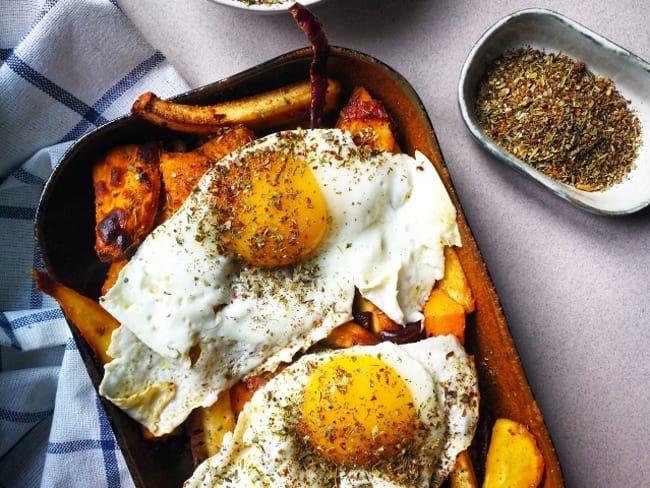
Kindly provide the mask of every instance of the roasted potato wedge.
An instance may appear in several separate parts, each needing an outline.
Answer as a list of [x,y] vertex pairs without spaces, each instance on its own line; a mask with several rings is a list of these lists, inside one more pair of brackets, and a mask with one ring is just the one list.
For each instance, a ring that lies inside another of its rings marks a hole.
[[235,429],[235,417],[231,407],[230,391],[226,390],[220,394],[218,399],[212,406],[204,408],[198,408],[193,411],[189,417],[187,427],[190,438],[190,445],[194,463],[196,465],[217,453],[221,446],[224,434]]
[[349,100],[340,113],[336,127],[351,132],[356,145],[368,145],[379,151],[398,152],[399,150],[390,117],[384,106],[379,100],[373,99],[369,92],[363,87],[358,86],[354,88]]
[[[299,125],[309,121],[311,101],[311,88],[308,80],[289,85],[253,96],[208,106],[187,105],[162,99],[150,92],[141,95],[132,106],[133,113],[154,124],[181,132],[196,134],[207,134],[215,132],[222,126],[242,124],[254,130],[268,130],[274,128]],[[342,91],[342,86],[338,81],[329,79],[324,108],[324,114],[333,112],[340,106],[339,101]]]
[[500,418],[495,421],[492,431],[492,435],[487,455],[483,488],[535,488],[541,483],[543,476],[545,463],[537,444],[535,436],[529,431],[527,427],[511,419]]
[[478,482],[469,453],[466,451],[462,451],[457,458],[455,466],[449,476],[450,488],[478,488],[479,486]]
[[455,248],[451,246],[447,246],[444,251],[445,253],[445,270],[443,278],[436,283],[436,287],[446,292],[452,298],[463,306],[466,314],[472,313],[475,309],[475,300],[470,286]]
[[126,258],[153,228],[158,208],[161,185],[159,165],[159,156],[160,152],[158,144],[120,146],[112,149],[95,162],[92,171],[95,199],[96,228],[95,249],[100,260],[104,262],[113,262]]
[[373,345],[378,343],[376,336],[370,331],[352,320],[336,327],[323,341],[325,345],[335,348],[347,348],[356,345]]
[[117,320],[95,301],[82,295],[51,278],[48,274],[33,270],[32,275],[35,280],[37,289],[51,296],[58,302],[69,321],[73,323],[92,350],[101,364],[105,364],[113,360],[106,352],[110,343],[112,332],[121,325]]

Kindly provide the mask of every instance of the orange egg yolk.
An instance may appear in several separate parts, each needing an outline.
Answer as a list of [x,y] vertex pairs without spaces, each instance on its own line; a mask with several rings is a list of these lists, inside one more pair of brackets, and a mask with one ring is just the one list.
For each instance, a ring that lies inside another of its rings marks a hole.
[[225,207],[222,211],[227,217],[227,225],[222,225],[226,230],[226,246],[246,261],[257,266],[267,267],[291,265],[302,261],[317,247],[325,233],[327,225],[327,207],[318,183],[311,169],[302,161],[293,157],[289,151],[281,152],[268,149],[247,154],[244,160],[230,168],[221,184],[228,188],[219,204]]
[[414,437],[419,419],[410,390],[405,382],[395,370],[374,356],[358,355],[341,355],[315,369],[304,391],[301,419],[298,424],[300,433],[317,453],[327,460],[337,464],[360,467],[371,465],[383,459],[388,459],[400,453]]

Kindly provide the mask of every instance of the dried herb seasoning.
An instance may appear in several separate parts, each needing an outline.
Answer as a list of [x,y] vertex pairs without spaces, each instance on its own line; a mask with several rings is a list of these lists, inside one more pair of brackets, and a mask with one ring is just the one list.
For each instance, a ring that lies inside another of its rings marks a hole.
[[633,167],[641,142],[640,122],[628,102],[616,88],[612,80],[596,75],[587,68],[584,62],[577,61],[561,53],[549,53],[527,47],[508,51],[490,66],[480,87],[475,110],[480,125],[489,137],[510,153],[542,172],[562,182],[587,191],[602,191],[621,181]]

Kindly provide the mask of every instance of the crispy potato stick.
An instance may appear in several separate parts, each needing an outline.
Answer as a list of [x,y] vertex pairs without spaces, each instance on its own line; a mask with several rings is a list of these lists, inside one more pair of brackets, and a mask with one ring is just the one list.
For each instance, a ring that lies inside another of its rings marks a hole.
[[120,326],[119,322],[95,301],[80,294],[53,279],[48,274],[32,269],[32,275],[36,282],[37,289],[53,297],[59,304],[68,320],[76,326],[84,339],[94,352],[99,361],[103,364],[109,363],[112,359],[106,352],[111,340],[112,332]]
[[395,153],[399,151],[390,117],[381,101],[374,99],[366,89],[358,86],[354,88],[349,101],[341,111],[335,127],[349,131],[357,145],[368,145],[378,150],[391,152]]
[[498,418],[494,424],[490,444],[487,455],[483,488],[509,487],[516,488],[533,488],[538,486],[542,480],[545,465],[543,457],[537,445],[536,439],[526,426],[512,420],[504,418]]
[[[242,124],[254,130],[265,130],[273,128],[298,125],[310,119],[311,89],[309,81],[304,81],[253,96],[208,106],[194,106],[161,99],[151,92],[145,93],[138,98],[131,109],[133,113],[154,124],[181,132],[197,134],[206,134],[216,132],[221,126]],[[324,109],[325,114],[337,109],[342,91],[342,85],[336,80],[329,79]]]
[[444,251],[445,253],[445,269],[443,278],[436,283],[436,287],[446,292],[452,298],[463,306],[466,314],[472,313],[475,309],[475,302],[473,294],[457,253],[454,247],[450,246],[446,246]]
[[190,438],[190,444],[195,467],[204,460],[216,454],[220,449],[224,435],[228,432],[234,431],[235,423],[235,418],[231,406],[230,392],[226,390],[219,395],[217,402],[211,406],[206,408],[198,408],[194,410],[189,417],[187,426]]
[[470,456],[467,451],[462,451],[457,458],[455,466],[449,476],[450,486],[452,488],[478,488],[479,486]]
[[110,150],[92,166],[92,174],[95,196],[95,208],[96,226],[95,251],[102,262],[112,262],[124,259],[144,238],[153,228],[158,208],[161,185],[159,165],[159,149],[157,143],[144,145],[131,145],[116,147]]

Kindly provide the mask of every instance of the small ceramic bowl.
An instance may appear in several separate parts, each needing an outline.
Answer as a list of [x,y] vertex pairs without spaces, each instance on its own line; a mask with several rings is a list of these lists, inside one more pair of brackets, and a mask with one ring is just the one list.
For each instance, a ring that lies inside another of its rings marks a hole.
[[[482,35],[470,52],[462,68],[458,89],[459,105],[465,123],[476,140],[498,159],[522,172],[549,189],[554,193],[586,210],[599,214],[620,215],[632,213],[650,205],[650,68],[650,64],[623,48],[570,19],[553,11],[535,8],[518,11],[501,19]],[[587,192],[554,180],[506,151],[490,139],[480,127],[474,111],[478,90],[488,67],[493,61],[509,50],[525,47],[559,53],[586,64],[587,69],[598,75],[612,80],[623,97],[630,101],[630,106],[640,121],[642,141],[634,167],[623,181],[603,191]]]
[[[260,13],[275,13],[286,12],[290,6],[294,4],[296,0],[277,0],[273,1],[267,0],[210,0],[210,1],[230,7]],[[324,0],[300,0],[301,5],[308,7],[322,2]]]

